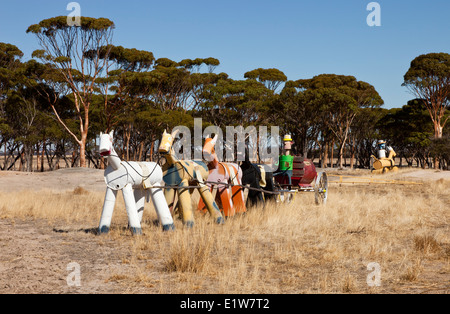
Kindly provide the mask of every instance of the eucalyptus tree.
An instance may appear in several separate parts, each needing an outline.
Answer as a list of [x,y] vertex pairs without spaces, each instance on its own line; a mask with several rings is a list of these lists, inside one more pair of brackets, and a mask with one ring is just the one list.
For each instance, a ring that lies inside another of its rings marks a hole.
[[272,110],[277,118],[279,126],[283,128],[285,133],[289,133],[293,138],[297,149],[297,153],[307,157],[310,144],[316,140],[320,146],[320,142],[318,141],[320,129],[320,117],[319,108],[315,103],[316,95],[315,91],[310,90],[306,90],[301,86],[299,82],[292,81],[288,81],[281,92],[276,103],[276,106],[272,106]]
[[[187,69],[190,73],[190,102],[187,106],[189,110],[193,111],[197,110],[204,100],[201,96],[204,91],[209,87],[216,84],[221,79],[227,79],[228,75],[224,73],[217,74],[213,71],[220,65],[220,61],[217,59],[211,57],[209,58],[185,59],[179,62],[178,65],[183,68]],[[206,66],[208,69],[207,73],[201,72],[202,66]]]
[[5,115],[10,128],[10,134],[13,138],[15,142],[19,144],[21,148],[21,156],[23,156],[23,160],[21,160],[21,164],[25,164],[24,171],[31,172],[33,171],[34,148],[36,144],[40,139],[39,134],[39,130],[36,123],[40,117],[40,113],[42,101],[39,96],[33,88],[28,87],[24,84],[20,84],[17,88],[8,94],[8,98],[5,104]]
[[273,69],[266,69],[260,68],[245,73],[244,76],[247,79],[256,80],[259,82],[263,83],[266,87],[274,92],[279,88],[281,84],[287,81],[287,76],[281,71],[277,69],[271,68]]
[[[348,145],[350,150],[350,168],[353,168],[358,161],[360,167],[370,168],[371,157],[374,153],[374,145],[376,141],[384,137],[382,128],[384,126],[378,122],[383,119],[388,112],[388,110],[383,108],[362,108],[359,114],[355,118],[350,129]],[[393,145],[390,139],[390,145]]]
[[107,72],[107,76],[98,80],[102,95],[105,95],[104,99],[102,120],[103,118],[104,129],[108,132],[115,128],[123,116],[136,105],[137,99],[136,94],[131,92],[134,78],[138,74],[149,71],[153,66],[155,59],[152,52],[130,48],[125,48],[121,46],[108,45],[98,50],[89,51],[85,54],[89,59],[94,60],[98,57],[103,60],[108,62]]
[[327,123],[326,127],[331,131],[338,141],[339,145],[339,164],[342,169],[343,161],[344,149],[347,142],[352,123],[362,108],[377,108],[382,106],[384,102],[373,86],[366,82],[358,81],[354,76],[348,76],[332,74],[322,74],[311,79],[301,80],[297,81],[298,86],[306,91],[312,91],[313,93],[310,98],[312,105],[320,111]]
[[[114,26],[113,22],[105,18],[80,17],[80,26],[68,24],[66,15],[43,20],[37,24],[31,25],[26,32],[35,35],[42,49],[34,51],[33,57],[38,59],[57,70],[63,78],[65,83],[70,90],[74,98],[74,105],[73,109],[77,117],[79,128],[79,134],[74,133],[62,119],[54,104],[50,104],[57,119],[68,133],[73,137],[79,147],[81,167],[86,167],[86,150],[90,121],[90,111],[93,94],[99,93],[98,78],[104,77],[108,63],[107,58],[102,58],[100,50],[111,43]],[[87,51],[95,51],[94,57],[88,58]]]
[[23,52],[18,48],[14,45],[0,42],[0,114],[3,107],[3,103],[6,99],[7,93],[15,84],[14,79],[16,75],[15,71],[21,66],[21,59],[23,56]]
[[[450,105],[450,54],[444,53],[431,53],[429,54],[421,55],[413,60],[407,73],[405,74],[403,86],[406,86],[413,95],[418,98],[423,99],[432,121],[434,129],[434,137],[436,140],[442,138],[444,128],[450,117],[447,113]],[[435,157],[434,164],[436,169],[438,166],[437,157]]]
[[414,160],[416,160],[418,165],[425,167],[428,162],[428,158],[431,153],[430,147],[433,133],[432,131],[433,127],[432,123],[428,116],[427,110],[424,101],[420,99],[415,99],[408,102],[409,103],[401,108],[396,108],[389,110],[385,116],[379,121],[378,126],[379,131],[383,138],[387,139],[397,152],[400,158],[405,158],[409,166],[412,166]]
[[21,67],[21,58],[23,57],[23,53],[19,48],[14,45],[0,42],[0,150],[4,145],[4,156],[5,162],[2,168],[6,168],[6,159],[7,143],[10,139],[11,129],[10,125],[6,117],[5,106],[5,102],[10,91],[15,88],[17,81],[16,72],[19,67]]
[[191,60],[193,59],[185,59],[179,62],[178,65],[187,69],[191,72],[194,73],[200,73],[200,69],[201,69],[203,65],[206,65],[208,69],[208,73],[213,73],[216,68],[220,65],[220,61],[219,60],[215,58],[210,57],[208,58],[198,58]]
[[423,99],[434,126],[434,137],[437,139],[442,137],[444,128],[450,117],[445,115],[450,103],[450,54],[444,53],[431,53],[419,56],[413,60],[407,73],[405,74],[403,86],[406,86],[408,89],[416,98]]
[[268,101],[273,94],[273,92],[265,87],[262,83],[252,80],[235,80],[228,78],[218,79],[216,84],[207,85],[201,96],[203,100],[200,110],[203,117],[211,123],[222,128],[228,126],[243,125],[241,126],[258,125],[263,124],[265,117],[264,112],[267,111]]

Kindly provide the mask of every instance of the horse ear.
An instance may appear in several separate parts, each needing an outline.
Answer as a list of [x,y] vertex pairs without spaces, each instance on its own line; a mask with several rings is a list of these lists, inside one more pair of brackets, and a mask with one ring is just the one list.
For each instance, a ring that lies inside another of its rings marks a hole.
[[164,136],[168,135],[167,131],[165,129],[163,135]]
[[109,134],[111,138],[114,138],[114,130],[112,130]]
[[215,145],[219,137],[219,136],[217,133],[214,138],[213,137],[212,141],[214,144]]
[[174,140],[175,138],[179,132],[179,129],[175,129],[177,130],[173,131],[171,135]]
[[103,135],[103,132],[100,132],[100,137],[104,136]]

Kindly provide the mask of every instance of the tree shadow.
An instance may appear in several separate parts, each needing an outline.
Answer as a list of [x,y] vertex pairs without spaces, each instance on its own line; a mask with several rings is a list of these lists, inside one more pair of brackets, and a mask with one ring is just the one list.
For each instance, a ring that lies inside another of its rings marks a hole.
[[79,229],[70,229],[64,230],[66,229],[60,229],[54,228],[53,231],[55,233],[65,234],[74,233],[78,233],[83,232],[86,234],[98,235],[100,234],[98,228]]

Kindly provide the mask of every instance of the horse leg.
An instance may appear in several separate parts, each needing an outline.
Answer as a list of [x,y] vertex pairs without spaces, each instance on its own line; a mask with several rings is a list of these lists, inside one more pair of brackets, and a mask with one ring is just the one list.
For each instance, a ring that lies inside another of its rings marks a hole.
[[133,190],[130,184],[128,184],[123,190],[123,196],[129,221],[129,226],[133,234],[140,235],[142,234],[142,230],[136,206],[136,202],[134,197]]
[[244,192],[242,188],[238,186],[233,186],[232,189],[232,200],[236,213],[245,213],[246,211],[245,201],[244,196]]
[[[199,211],[204,214],[207,212],[207,207],[204,201],[203,202],[203,198],[200,198],[198,207],[198,211]],[[212,187],[210,187],[210,191],[213,196],[213,200],[215,196],[216,197],[215,199],[216,201],[217,202],[219,198],[219,193],[218,193],[215,195],[214,194],[214,188]]]
[[167,231],[175,229],[173,218],[166,201],[163,190],[154,188],[150,190],[152,200],[158,217],[163,227],[163,231]]
[[207,212],[206,211],[206,206],[202,198],[200,198],[198,207],[198,211],[202,212],[203,213]]
[[232,177],[232,182],[230,182],[232,185],[231,189],[232,193],[232,202],[236,213],[245,213],[246,211],[244,192],[243,188],[241,187],[242,183],[242,173],[240,169],[233,166],[230,170],[230,180]]
[[175,202],[176,193],[175,189],[169,189],[169,188],[164,190],[164,195],[171,214],[173,217],[174,212],[174,208]]
[[202,199],[206,206],[210,214],[213,218],[217,224],[223,224],[224,220],[220,210],[216,202],[215,202],[209,187],[207,185],[200,183],[200,187],[199,191]]
[[178,190],[178,203],[184,226],[185,224],[188,228],[192,228],[194,225],[194,217],[192,207],[191,199],[191,195],[189,189],[182,189],[182,187],[188,187],[189,185],[188,181],[186,180],[185,180],[181,182],[179,186],[181,189]]
[[234,205],[232,201],[232,193],[231,195],[230,190],[227,186],[227,188],[223,188],[219,189],[220,198],[222,206],[222,209],[225,217],[232,217],[236,214],[235,210]]
[[99,227],[99,233],[101,234],[105,234],[109,233],[111,223],[115,205],[117,195],[117,191],[107,188],[103,207],[102,214]]
[[136,202],[136,206],[139,218],[139,221],[142,222],[145,205],[145,191],[140,189],[135,189],[134,192],[134,197]]

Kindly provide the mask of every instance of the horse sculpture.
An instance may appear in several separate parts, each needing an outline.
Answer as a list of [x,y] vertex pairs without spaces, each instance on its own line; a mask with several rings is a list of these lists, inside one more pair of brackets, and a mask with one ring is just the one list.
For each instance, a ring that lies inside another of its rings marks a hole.
[[[171,210],[175,207],[175,196],[178,195],[178,207],[184,225],[189,228],[194,227],[194,216],[191,197],[194,190],[189,188],[191,185],[198,187],[199,192],[206,207],[216,223],[221,224],[225,222],[219,208],[216,203],[208,186],[204,183],[207,179],[209,175],[209,170],[205,162],[201,161],[179,160],[175,155],[172,147],[177,131],[171,134],[164,131],[160,146],[159,151],[166,160],[163,166],[164,181],[168,187],[165,191],[165,196]],[[171,186],[177,188],[170,188]]]
[[[203,156],[210,170],[209,173],[208,181],[218,183],[217,186],[216,203],[221,205],[221,209],[225,217],[231,217],[238,213],[244,213],[246,209],[244,198],[244,192],[242,186],[241,187],[243,174],[241,169],[237,164],[220,162],[219,163],[217,155],[215,152],[215,147],[218,137],[217,135],[213,138],[207,138],[203,149]],[[205,211],[205,206],[204,202],[200,201],[199,210]],[[212,183],[208,183],[208,185],[212,191],[214,187]]]
[[115,151],[113,145],[113,132],[106,134],[100,133],[100,154],[107,159],[109,165],[105,171],[105,180],[107,187],[101,220],[99,228],[99,233],[103,234],[109,232],[117,195],[117,191],[122,191],[128,216],[130,229],[135,234],[142,234],[141,224],[146,198],[148,202],[151,196],[155,209],[164,231],[174,230],[174,222],[165,198],[162,188],[152,188],[156,185],[161,186],[163,181],[163,173],[161,168],[158,164],[150,162],[122,162]]
[[[251,189],[249,189],[246,206],[248,208],[256,206],[261,205],[265,206],[266,201],[275,200],[276,197],[270,192],[274,192],[275,190],[273,175],[272,170],[268,169],[265,165],[261,164],[252,163],[249,158],[249,152],[246,148],[245,161],[241,163],[241,168],[243,173],[242,180],[242,185],[249,185]],[[263,192],[261,190],[269,192],[270,193]]]

